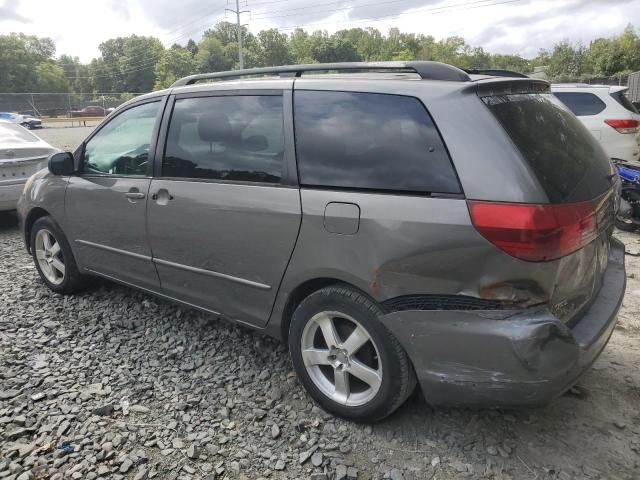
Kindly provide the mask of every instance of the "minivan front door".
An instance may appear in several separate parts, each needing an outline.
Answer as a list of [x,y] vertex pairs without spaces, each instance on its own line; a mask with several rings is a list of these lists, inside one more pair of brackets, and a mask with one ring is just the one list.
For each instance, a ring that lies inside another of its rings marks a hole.
[[66,193],[65,204],[66,217],[75,254],[81,266],[93,272],[147,289],[159,290],[159,280],[151,258],[151,252],[146,233],[146,205],[155,146],[155,132],[158,128],[162,102],[158,99],[133,106],[116,115],[86,142],[81,156],[80,173],[71,177]]
[[174,298],[252,325],[260,326],[267,323],[275,297],[295,244],[301,219],[299,190],[289,179],[293,158],[290,143],[285,141],[284,127],[283,96],[281,92],[255,93],[247,92],[243,94],[176,99],[168,129],[166,146],[161,168],[161,177],[152,179],[148,209],[148,232],[163,292]]

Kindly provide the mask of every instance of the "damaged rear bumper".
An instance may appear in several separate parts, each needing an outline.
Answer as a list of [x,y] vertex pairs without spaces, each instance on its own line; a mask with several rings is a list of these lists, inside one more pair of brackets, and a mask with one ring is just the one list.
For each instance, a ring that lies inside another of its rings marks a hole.
[[618,240],[612,240],[609,262],[601,288],[591,306],[578,323],[571,328],[559,320],[546,308],[537,308],[515,311],[458,311],[452,310],[430,311],[402,311],[383,315],[382,321],[402,344],[412,361],[426,400],[433,405],[460,405],[494,407],[509,407],[542,405],[565,392],[588,370],[606,345],[613,331],[625,288],[624,246]]

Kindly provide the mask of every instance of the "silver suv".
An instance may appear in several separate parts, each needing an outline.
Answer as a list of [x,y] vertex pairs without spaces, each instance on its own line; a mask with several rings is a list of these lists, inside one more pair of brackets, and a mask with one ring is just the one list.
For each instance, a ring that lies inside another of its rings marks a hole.
[[30,178],[19,204],[22,232],[43,281],[54,292],[69,294],[86,286],[85,276],[99,276],[247,325],[287,342],[301,383],[324,409],[357,420],[378,420],[392,413],[413,392],[417,381],[430,404],[501,406],[541,405],[566,391],[594,362],[612,333],[625,286],[623,247],[612,236],[619,182],[603,150],[575,116],[551,95],[548,83],[531,79],[469,74],[454,67],[431,62],[304,65],[198,75],[178,80],[171,88],[133,99],[104,120],[75,152],[52,155],[47,169]]

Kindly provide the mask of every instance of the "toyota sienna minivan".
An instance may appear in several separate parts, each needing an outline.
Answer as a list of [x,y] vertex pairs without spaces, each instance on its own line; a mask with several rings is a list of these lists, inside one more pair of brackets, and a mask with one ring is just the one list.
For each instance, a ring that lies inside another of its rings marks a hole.
[[434,61],[289,66],[197,75],[180,79],[171,88],[132,99],[106,118],[73,153],[57,153],[49,158],[49,167],[30,178],[19,203],[21,230],[42,280],[52,291],[67,295],[84,288],[88,276],[102,277],[246,325],[287,342],[297,375],[311,396],[327,411],[355,420],[376,421],[396,410],[419,384],[426,400],[433,405],[522,406],[541,405],[568,390],[596,359],[611,336],[625,287],[623,244],[611,238],[620,184],[605,153],[583,125],[550,91],[549,84],[540,80],[472,74]]

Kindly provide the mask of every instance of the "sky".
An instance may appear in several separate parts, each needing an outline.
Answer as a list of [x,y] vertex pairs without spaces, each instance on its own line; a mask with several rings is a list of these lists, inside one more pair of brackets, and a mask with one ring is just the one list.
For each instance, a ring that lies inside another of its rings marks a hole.
[[[385,33],[392,27],[398,27],[401,31],[432,35],[437,39],[455,35],[464,37],[471,46],[480,46],[493,53],[511,53],[533,58],[541,48],[551,49],[555,43],[565,40],[587,44],[594,39],[619,34],[630,23],[640,30],[640,0],[241,0],[242,21],[253,32],[274,27],[288,33],[298,26],[310,31],[321,29],[329,32],[352,27],[374,27]],[[157,36],[167,47],[176,42],[184,45],[190,37],[198,40],[204,30],[221,20],[235,21],[235,14],[224,10],[236,8],[234,0],[0,0],[0,34],[19,32],[52,38],[56,42],[57,54],[71,54],[86,63],[99,54],[98,44],[110,38],[134,34]]]

